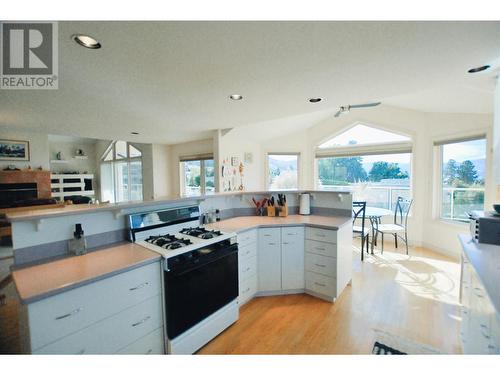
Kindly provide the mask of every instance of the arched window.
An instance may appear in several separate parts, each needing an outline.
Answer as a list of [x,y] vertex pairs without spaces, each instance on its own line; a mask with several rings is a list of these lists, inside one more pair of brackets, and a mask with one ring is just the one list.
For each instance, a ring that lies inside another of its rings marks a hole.
[[355,200],[367,201],[370,206],[393,209],[398,196],[411,198],[411,173],[412,143],[410,137],[380,129],[364,124],[356,124],[347,130],[320,144],[316,150],[316,188],[320,190],[344,190],[352,192]]
[[101,197],[102,201],[109,201],[113,203],[126,201],[143,200],[142,154],[141,151],[136,147],[124,141],[113,141],[106,150],[101,159]]

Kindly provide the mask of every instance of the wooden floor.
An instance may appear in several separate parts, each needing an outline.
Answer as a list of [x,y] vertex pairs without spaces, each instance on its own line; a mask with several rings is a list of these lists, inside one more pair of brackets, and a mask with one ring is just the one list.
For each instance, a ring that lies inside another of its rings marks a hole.
[[399,252],[385,250],[383,255],[368,256],[362,264],[359,259],[359,250],[355,250],[352,285],[348,286],[337,301],[332,304],[304,294],[255,298],[240,309],[240,320],[200,350],[200,354],[370,354],[378,330],[417,343],[431,346],[443,353],[462,353],[459,341],[460,317],[458,304],[459,264],[452,260],[425,249],[410,249],[410,257]]
[[[368,256],[361,264],[359,250],[355,248],[352,285],[348,286],[337,301],[332,304],[304,294],[296,295],[255,298],[240,309],[240,320],[200,350],[200,354],[289,354],[296,353],[325,354],[370,354],[378,330],[434,347],[443,353],[460,353],[459,334],[460,323],[458,301],[459,263],[425,249],[410,249],[410,256],[391,251],[388,244],[383,255]],[[19,351],[18,323],[17,318],[18,302],[13,296],[14,292],[11,284],[7,291],[8,298],[6,306],[0,306],[0,353],[15,353]]]

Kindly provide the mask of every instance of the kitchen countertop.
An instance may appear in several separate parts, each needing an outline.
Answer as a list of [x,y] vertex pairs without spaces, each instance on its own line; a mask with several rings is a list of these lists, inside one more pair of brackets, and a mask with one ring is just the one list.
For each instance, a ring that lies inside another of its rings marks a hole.
[[57,294],[105,278],[157,261],[161,258],[160,254],[149,250],[139,245],[127,243],[88,253],[81,256],[74,256],[42,264],[19,269],[12,272],[13,279],[22,304],[31,303],[49,296]]
[[499,286],[500,276],[500,246],[480,243],[477,243],[472,240],[470,235],[460,234],[459,239],[462,245],[463,251],[469,261],[475,270],[489,297],[498,314],[500,314],[500,290]]
[[26,210],[11,212],[0,214],[0,218],[10,222],[33,220],[40,220],[46,218],[87,213],[107,211],[118,211],[139,208],[145,208],[153,206],[166,205],[174,203],[194,201],[202,201],[206,199],[231,196],[252,195],[266,195],[280,193],[298,194],[306,192],[313,194],[326,194],[330,193],[343,194],[350,194],[349,192],[341,191],[327,191],[305,190],[289,190],[283,191],[266,191],[244,192],[226,192],[207,195],[193,196],[173,196],[161,197],[149,200],[114,203],[89,204],[73,205],[66,205],[62,207],[48,208],[31,208],[27,207]]
[[352,217],[344,216],[294,215],[290,215],[286,217],[250,216],[244,216],[223,220],[219,222],[205,225],[206,227],[215,230],[219,230],[225,232],[236,232],[236,233],[251,229],[260,227],[281,226],[290,226],[305,225],[319,227],[326,229],[336,230],[352,221]]

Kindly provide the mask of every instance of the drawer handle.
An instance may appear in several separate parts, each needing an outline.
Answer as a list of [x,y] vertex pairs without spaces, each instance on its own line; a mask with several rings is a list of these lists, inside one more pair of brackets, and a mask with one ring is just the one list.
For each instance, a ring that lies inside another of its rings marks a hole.
[[245,271],[248,271],[252,268],[249,267],[247,267]]
[[135,327],[140,325],[144,323],[150,319],[152,317],[148,316],[143,319],[137,322],[132,324],[132,327]]
[[142,288],[149,285],[150,283],[151,282],[147,282],[140,284],[137,286],[129,289],[129,291],[134,291],[139,289],[143,289]]
[[268,245],[277,245],[274,243],[268,243]]
[[151,354],[153,350],[151,347],[145,354],[148,355],[146,354]]
[[320,264],[315,263],[316,266],[321,267],[326,267],[326,265]]
[[81,349],[80,351],[76,353],[76,355],[80,355],[84,354],[86,350],[85,349]]
[[326,285],[321,283],[315,282],[315,286],[316,285],[323,287],[326,287]]
[[290,243],[288,242],[283,242],[283,244],[288,245]]
[[68,317],[72,316],[78,313],[83,310],[83,307],[80,307],[76,309],[69,313],[56,317],[55,320],[59,320],[64,319]]
[[265,237],[271,237],[271,234],[264,234]]
[[322,251],[326,251],[326,249],[322,247],[315,247],[316,250]]
[[250,250],[246,250],[248,251],[244,254],[250,254]]
[[316,236],[319,237],[325,237],[325,234],[320,233],[316,233]]

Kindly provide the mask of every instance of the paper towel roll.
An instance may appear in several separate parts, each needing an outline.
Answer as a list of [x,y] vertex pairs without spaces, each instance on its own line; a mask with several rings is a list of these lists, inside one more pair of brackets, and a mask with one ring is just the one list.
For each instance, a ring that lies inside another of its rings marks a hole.
[[304,194],[300,194],[300,204],[299,213],[302,215],[310,215],[310,194],[306,193],[302,193]]

